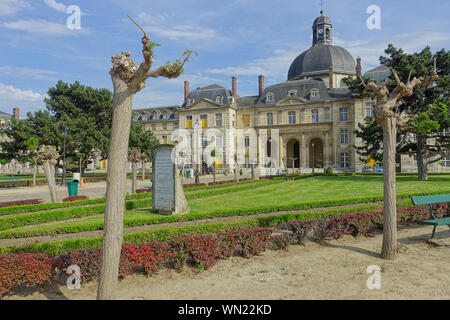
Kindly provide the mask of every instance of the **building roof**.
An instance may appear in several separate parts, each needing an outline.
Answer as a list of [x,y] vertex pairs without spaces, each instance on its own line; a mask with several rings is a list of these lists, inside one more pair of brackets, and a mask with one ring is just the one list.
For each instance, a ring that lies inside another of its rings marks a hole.
[[386,82],[390,76],[391,75],[391,71],[390,70],[387,66],[383,65],[381,65],[377,67],[368,71],[363,75],[373,80],[380,82]]
[[223,97],[221,104],[228,106],[232,104],[232,94],[231,90],[227,89],[222,86],[215,84],[200,88],[190,91],[186,101],[182,105],[182,109],[191,104],[192,104],[201,99],[205,99],[216,102],[216,97]]
[[321,12],[321,16],[318,17],[314,20],[313,25],[322,24],[331,24],[331,19],[328,17],[323,15],[323,12]]
[[[277,104],[280,101],[289,97],[289,91],[295,91],[295,97],[303,99],[307,102],[341,100],[352,99],[351,91],[347,88],[328,89],[323,81],[319,80],[305,79],[297,80],[287,81],[267,87],[262,95],[258,96],[250,96],[238,98],[238,108],[257,106],[264,106]],[[312,97],[311,94],[312,89],[318,90],[318,97]],[[272,100],[267,101],[266,98],[268,94],[272,94]]]
[[178,106],[165,106],[161,107],[154,108],[134,109],[133,112],[133,121],[150,122],[155,122],[163,120],[178,120],[178,110],[181,108]]
[[0,120],[10,120],[13,116],[7,113],[0,111]]
[[329,73],[329,67],[333,65],[333,71],[336,73],[356,74],[356,67],[355,62],[351,54],[345,49],[341,47],[327,44],[322,44],[320,45],[315,45],[302,53],[292,62],[288,74],[288,80],[294,80],[306,76],[323,73]]

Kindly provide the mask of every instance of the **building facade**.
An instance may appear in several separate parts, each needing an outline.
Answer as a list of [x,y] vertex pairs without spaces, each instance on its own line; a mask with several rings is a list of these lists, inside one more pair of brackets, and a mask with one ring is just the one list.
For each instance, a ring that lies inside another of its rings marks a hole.
[[[230,90],[216,84],[191,90],[189,82],[185,81],[184,100],[179,106],[134,110],[134,120],[143,123],[147,129],[152,130],[161,143],[183,144],[182,158],[185,165],[200,163],[205,166],[211,164],[210,154],[213,149],[216,155],[212,157],[216,167],[235,169],[235,159],[243,168],[255,163],[259,169],[274,167],[278,170],[297,169],[308,171],[313,168],[326,168],[330,166],[336,171],[361,171],[369,162],[361,160],[354,147],[363,144],[353,132],[365,118],[373,116],[374,101],[370,99],[356,99],[345,85],[343,78],[360,76],[362,71],[360,58],[354,59],[346,49],[333,45],[333,27],[330,19],[322,14],[312,23],[313,42],[311,47],[294,59],[288,71],[287,81],[270,86],[265,87],[263,74],[258,77],[258,93],[253,96],[238,96],[237,79],[233,76]],[[398,160],[397,166],[399,171],[413,172],[418,170],[413,157],[402,155]],[[382,82],[390,76],[390,70],[383,66],[367,71],[365,75]],[[444,161],[430,166],[430,171],[450,171],[450,164],[448,157]]]

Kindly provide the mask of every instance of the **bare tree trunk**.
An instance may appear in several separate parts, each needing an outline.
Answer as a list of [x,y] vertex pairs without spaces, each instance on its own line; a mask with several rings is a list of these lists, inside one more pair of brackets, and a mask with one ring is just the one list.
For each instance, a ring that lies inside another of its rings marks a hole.
[[132,105],[132,92],[130,92],[128,84],[117,76],[112,75],[112,79],[114,87],[114,106],[111,135],[109,150],[107,177],[107,190],[104,229],[102,260],[102,267],[98,291],[97,298],[103,300],[109,300],[114,299],[117,289],[119,265],[123,234],[123,220],[125,196],[128,148],[130,128],[130,124]]
[[213,166],[213,181],[215,184],[216,180],[216,164],[214,161]]
[[144,183],[145,179],[145,161],[142,161],[141,164],[142,171],[141,174],[142,172],[142,176],[141,178]]
[[251,167],[251,179],[254,180],[255,180],[255,174],[254,165],[252,162]]
[[136,193],[137,185],[137,164],[136,162],[132,162],[132,188],[131,193],[134,194]]
[[54,166],[49,163],[49,161],[44,161],[43,166],[44,172],[46,177],[49,190],[52,202],[54,203],[58,202],[56,191],[55,173]]
[[36,185],[36,179],[37,171],[36,173],[37,169],[37,165],[35,162],[32,167],[33,167],[33,177],[32,186],[35,187]]
[[235,180],[238,181],[238,170],[239,170],[237,162],[236,161],[235,168]]
[[389,117],[391,118],[386,118],[383,124],[383,146],[384,188],[384,213],[383,236],[383,242],[381,256],[384,259],[390,260],[395,258],[397,242],[397,225],[396,202],[396,169],[395,165],[396,141],[396,117]]

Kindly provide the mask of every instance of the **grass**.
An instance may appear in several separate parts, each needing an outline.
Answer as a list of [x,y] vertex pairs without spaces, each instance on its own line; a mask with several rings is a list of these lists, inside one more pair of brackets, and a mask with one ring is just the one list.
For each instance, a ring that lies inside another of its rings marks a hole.
[[[201,212],[225,209],[236,209],[251,208],[256,206],[277,205],[287,205],[305,202],[336,200],[352,198],[356,199],[371,196],[383,196],[383,176],[316,176],[310,178],[277,184],[263,188],[251,190],[245,192],[245,197],[240,193],[231,194],[193,201],[189,203],[191,212]],[[450,175],[436,176],[430,176],[428,181],[417,181],[417,176],[401,176],[397,177],[397,195],[420,192],[427,193],[443,191],[442,193],[450,192]]]
[[[134,226],[197,220],[219,217],[234,216],[240,216],[288,210],[296,210],[378,200],[382,199],[383,189],[382,176],[370,176],[351,175],[347,176],[318,176],[286,182],[279,181],[275,184],[259,184],[255,185],[231,187],[237,193],[215,194],[224,190],[209,190],[204,193],[215,197],[188,200],[192,213],[185,215],[163,216],[151,213],[150,209],[130,210],[125,212],[124,225],[129,227]],[[84,231],[103,230],[103,213],[92,214],[92,215],[68,221],[60,221],[49,224],[29,223],[30,225],[6,229],[0,233],[0,238],[15,238],[64,233],[75,233]],[[416,176],[397,176],[397,195],[401,197],[409,194],[426,193],[450,193],[450,175],[431,175],[428,181],[418,181]],[[404,201],[398,205],[410,205],[410,201]],[[144,200],[137,200],[137,204]]]

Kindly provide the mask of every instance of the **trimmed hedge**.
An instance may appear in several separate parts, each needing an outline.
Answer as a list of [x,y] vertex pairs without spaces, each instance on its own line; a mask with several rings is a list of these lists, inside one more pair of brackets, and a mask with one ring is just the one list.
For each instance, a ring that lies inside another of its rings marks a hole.
[[[7,230],[24,226],[40,224],[57,221],[86,217],[96,215],[103,214],[105,210],[105,205],[101,204],[101,205],[78,207],[51,211],[40,212],[9,217],[0,218],[0,230]],[[144,199],[142,200],[138,200],[125,202],[126,209],[146,208],[152,205],[152,199]]]
[[21,200],[4,202],[0,202],[0,208],[15,206],[30,205],[35,204],[39,204],[43,202],[43,200],[41,199],[29,199],[25,200]]

